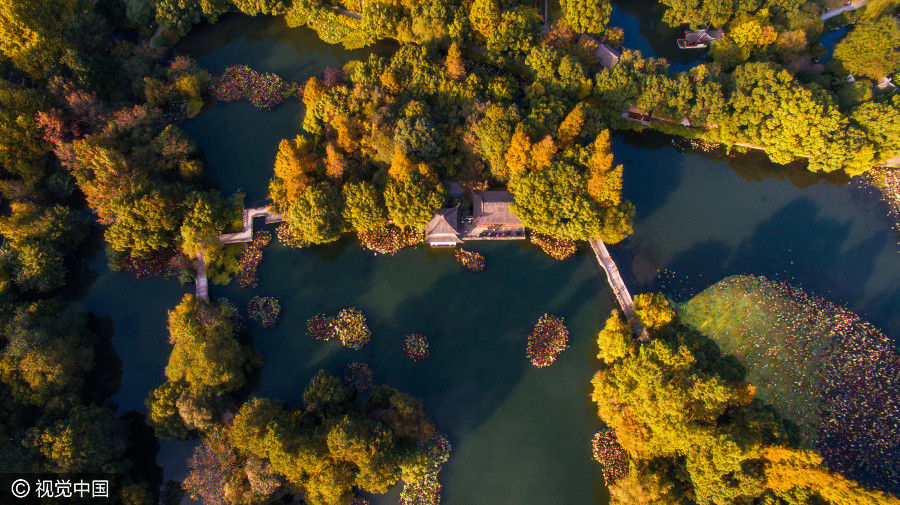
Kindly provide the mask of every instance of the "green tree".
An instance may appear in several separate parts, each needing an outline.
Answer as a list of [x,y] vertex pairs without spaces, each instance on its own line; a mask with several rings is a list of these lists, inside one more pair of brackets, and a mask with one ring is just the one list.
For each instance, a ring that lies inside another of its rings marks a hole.
[[283,0],[231,0],[236,8],[243,13],[251,16],[264,15],[276,15],[280,14],[285,10],[285,6]]
[[415,173],[401,180],[391,180],[385,189],[384,198],[388,210],[388,214],[394,225],[401,227],[423,228],[444,202],[445,193],[442,185],[425,176]]
[[511,208],[526,226],[536,231],[556,237],[574,240],[585,240],[589,238],[599,236],[603,219],[603,211],[599,204],[588,196],[584,178],[572,165],[562,161],[557,161],[545,170],[531,172],[521,177],[515,178],[510,181],[509,187],[515,196],[515,202]]
[[105,239],[113,250],[126,253],[135,258],[146,259],[154,252],[171,247],[175,244],[175,238],[179,223],[179,218],[182,211],[172,196],[158,189],[151,189],[145,192],[120,194],[110,202],[110,208],[116,216],[115,220],[105,233]]
[[187,202],[188,211],[181,225],[180,231],[182,252],[192,258],[201,255],[213,257],[223,247],[217,238],[233,218],[233,210],[217,191],[195,192],[188,195]]
[[229,305],[221,303],[216,306],[187,293],[178,306],[168,313],[168,323],[170,342],[174,345],[164,372],[169,381],[184,381],[192,388],[198,390],[210,389],[222,392],[229,392],[237,390],[245,384],[245,374],[253,365],[257,359],[253,351],[235,338],[236,331],[231,315],[233,310]]
[[167,382],[153,390],[145,401],[148,412],[148,422],[153,428],[157,437],[164,438],[172,437],[182,439],[187,438],[190,432],[179,414],[177,406],[177,401],[186,390],[188,386],[182,382]]
[[387,213],[382,194],[372,183],[364,181],[357,183],[348,183],[343,186],[342,191],[345,203],[343,214],[344,218],[351,228],[358,230],[367,230],[382,227],[388,224]]
[[73,305],[63,306],[53,302],[37,302],[19,306],[3,329],[6,344],[0,355],[0,378],[9,388],[12,395],[23,403],[39,406],[47,411],[63,411],[71,408],[94,395],[96,399],[102,399],[103,388],[95,384],[92,393],[86,390],[86,377],[94,370],[96,354],[94,347],[97,336],[88,328],[88,314],[82,307]]
[[900,70],[900,53],[897,49],[900,44],[900,28],[896,19],[892,15],[873,20],[865,20],[855,25],[850,33],[835,46],[834,53],[834,63],[840,73],[844,74],[848,73],[877,80],[890,75]]
[[321,244],[337,240],[345,228],[345,224],[342,213],[343,204],[341,191],[332,184],[325,182],[319,182],[308,186],[290,206],[285,216],[286,223],[293,237],[301,243]]
[[589,32],[590,33],[602,33],[608,23],[611,10],[611,6],[608,0],[564,0],[563,7],[564,16],[566,21],[572,29],[579,33]]
[[36,76],[45,76],[51,68],[56,67],[70,45],[64,37],[66,23],[88,6],[79,0],[3,0],[0,4],[0,51],[13,61],[18,67]]
[[47,470],[57,472],[121,473],[129,468],[129,460],[123,460],[128,438],[127,429],[123,422],[115,418],[113,412],[103,407],[78,405],[69,412],[68,416],[45,428],[32,430],[29,440],[30,445],[39,451],[47,459]]

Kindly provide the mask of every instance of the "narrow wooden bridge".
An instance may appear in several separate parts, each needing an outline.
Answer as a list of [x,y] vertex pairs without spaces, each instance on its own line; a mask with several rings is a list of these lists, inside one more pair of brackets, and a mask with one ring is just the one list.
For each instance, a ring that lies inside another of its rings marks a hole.
[[268,206],[246,209],[243,212],[243,230],[239,232],[219,235],[219,241],[222,243],[231,243],[250,242],[253,238],[253,220],[258,217],[265,217],[265,222],[268,224],[278,223],[284,220],[282,215],[275,214],[270,211]]
[[202,254],[196,259],[195,295],[196,297],[204,300],[209,301],[208,282],[205,259]]
[[598,238],[595,238],[588,241],[599,263],[605,271],[608,282],[626,318],[634,333],[642,341],[649,341],[649,335],[644,327],[637,318],[634,311],[633,299],[615,263],[611,257],[603,241]]
[[[223,244],[234,243],[249,242],[253,240],[253,220],[258,217],[265,217],[265,222],[271,224],[283,221],[283,216],[270,212],[268,206],[254,208],[244,209],[243,214],[243,230],[239,232],[219,235],[218,240]],[[195,286],[195,297],[209,301],[209,292],[205,258],[201,255],[196,258],[195,265],[196,269]]]

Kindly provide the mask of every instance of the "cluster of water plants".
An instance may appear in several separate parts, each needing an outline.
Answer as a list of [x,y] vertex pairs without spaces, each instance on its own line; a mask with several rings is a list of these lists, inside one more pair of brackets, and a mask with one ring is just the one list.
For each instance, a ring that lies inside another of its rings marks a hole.
[[609,429],[605,429],[597,432],[592,438],[591,443],[592,453],[594,460],[601,464],[601,468],[604,480],[607,486],[615,484],[618,480],[627,475],[629,462],[628,455],[619,443],[616,437],[615,431]]
[[209,92],[218,100],[228,102],[242,100],[247,100],[256,107],[263,109],[270,109],[278,105],[293,93],[294,87],[274,73],[260,73],[245,65],[230,66],[220,75],[212,80],[209,85]]
[[388,225],[365,229],[357,231],[357,236],[362,246],[378,254],[393,254],[406,247],[422,243],[423,241],[423,235],[422,231],[413,227],[409,227],[401,228],[391,224]]
[[336,338],[346,347],[357,350],[365,346],[371,339],[371,332],[367,324],[364,313],[355,308],[350,307],[342,309],[337,315],[331,317],[320,314],[313,317],[307,321],[307,335],[317,340],[326,341]]
[[418,333],[414,333],[404,336],[403,339],[402,346],[404,354],[411,360],[415,362],[420,362],[424,361],[430,357],[430,347],[429,340],[423,335]]
[[253,296],[248,303],[248,313],[250,318],[259,325],[264,328],[272,327],[276,322],[281,312],[281,307],[278,301],[275,297],[265,296]]
[[461,266],[468,270],[476,272],[482,271],[486,266],[486,261],[483,255],[476,251],[472,251],[466,250],[458,246],[454,251],[454,257]]
[[529,236],[530,241],[551,257],[558,260],[564,260],[574,255],[577,251],[577,243],[572,240],[561,239],[537,232],[532,232]]
[[887,489],[900,489],[900,477],[895,464],[900,434],[900,405],[896,396],[900,382],[900,355],[889,337],[851,311],[784,283],[754,276],[733,276],[721,280],[679,307],[680,320],[715,340],[723,351],[739,359],[747,371],[746,378],[757,387],[757,395],[774,406],[799,425],[804,441],[820,453],[829,467],[861,481]]
[[560,353],[568,346],[569,332],[562,319],[545,313],[538,321],[529,335],[525,354],[527,359],[534,365],[538,367],[546,367],[554,363]]
[[262,260],[263,250],[271,241],[271,234],[267,231],[262,231],[255,234],[251,243],[243,251],[239,259],[239,271],[237,278],[239,286],[246,288],[257,287],[258,283],[257,269],[260,262]]
[[366,362],[353,362],[346,364],[343,371],[343,379],[345,383],[357,391],[358,394],[364,393],[372,388],[374,381],[374,377],[371,368]]

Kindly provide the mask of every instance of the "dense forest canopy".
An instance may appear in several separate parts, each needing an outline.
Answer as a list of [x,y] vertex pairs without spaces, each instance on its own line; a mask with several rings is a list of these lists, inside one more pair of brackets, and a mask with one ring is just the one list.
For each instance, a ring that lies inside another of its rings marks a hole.
[[[118,388],[119,363],[109,343],[109,325],[71,302],[91,232],[102,232],[111,266],[138,275],[175,272],[189,282],[200,260],[213,281],[228,282],[236,271],[242,246],[221,244],[217,235],[240,228],[242,195],[221,195],[205,182],[202,152],[177,124],[200,113],[208,100],[248,98],[255,106],[271,107],[288,97],[301,97],[306,108],[301,126],[279,145],[270,186],[271,206],[286,217],[279,238],[293,245],[323,244],[355,231],[366,246],[384,253],[421,241],[421,230],[439,207],[461,203],[449,199],[444,182],[457,180],[466,189],[506,188],[513,192],[516,216],[548,242],[595,238],[615,243],[630,235],[635,209],[622,195],[623,169],[611,155],[610,129],[655,129],[683,137],[734,146],[760,147],[778,164],[806,157],[810,170],[859,174],[900,154],[900,95],[878,84],[898,74],[896,1],[879,0],[830,24],[858,21],[835,47],[833,62],[822,66],[823,5],[813,2],[664,0],[667,24],[725,28],[704,63],[674,74],[664,60],[624,49],[615,66],[603,65],[604,43],[619,51],[622,32],[607,26],[612,7],[606,0],[566,0],[545,27],[541,3],[506,0],[337,0],[0,0],[0,235],[0,466],[15,471],[114,472],[117,501],[131,505],[178,502],[178,485],[164,488],[153,460],[158,437],[200,438],[184,488],[207,502],[236,504],[275,500],[303,490],[312,504],[346,504],[359,488],[379,494],[402,480],[408,500],[436,486],[436,473],[450,449],[416,399],[384,386],[364,397],[323,371],[312,380],[298,407],[247,396],[261,362],[231,305],[187,296],[169,315],[170,357],[163,382],[147,399],[148,414],[119,414],[108,400]],[[603,439],[619,459],[609,487],[618,502],[725,503],[859,503],[892,502],[824,468],[819,455],[798,447],[795,429],[754,395],[741,367],[682,324],[660,296],[636,299],[639,314],[655,339],[637,345],[620,316],[612,316],[599,336],[601,367],[593,382],[600,416],[614,432]],[[289,26],[309,25],[326,41],[358,48],[389,37],[401,44],[391,56],[376,55],[297,84],[242,68],[217,78],[170,48],[197,23],[213,22],[227,13],[282,16]],[[655,120],[642,125],[621,116],[634,106]]]

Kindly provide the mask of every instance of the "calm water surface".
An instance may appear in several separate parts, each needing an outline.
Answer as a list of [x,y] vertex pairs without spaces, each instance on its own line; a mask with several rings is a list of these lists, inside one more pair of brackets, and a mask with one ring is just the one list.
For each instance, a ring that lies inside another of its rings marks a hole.
[[[229,297],[242,311],[253,294],[278,296],[284,316],[274,329],[253,329],[254,344],[266,359],[255,394],[297,403],[307,381],[321,367],[337,373],[350,361],[369,361],[379,382],[391,384],[422,399],[427,409],[454,444],[453,457],[441,475],[446,505],[534,504],[538,505],[606,503],[606,492],[590,459],[589,438],[599,425],[586,397],[594,367],[593,338],[614,303],[598,269],[587,254],[559,263],[520,243],[476,245],[487,258],[488,268],[478,275],[460,270],[448,253],[418,248],[390,257],[376,256],[351,243],[340,243],[301,251],[270,245],[260,266],[260,288],[212,287],[213,297]],[[634,236],[611,250],[635,292],[658,288],[681,300],[729,274],[754,273],[785,279],[854,309],[896,338],[900,331],[900,267],[897,240],[877,203],[854,186],[824,181],[802,172],[782,170],[756,159],[721,160],[675,149],[670,141],[647,137],[616,137],[614,155],[626,167],[625,194],[638,207]],[[123,410],[144,410],[143,399],[161,382],[170,347],[165,329],[166,314],[189,289],[171,280],[134,279],[107,270],[102,255],[92,263],[98,277],[82,301],[97,314],[113,318],[115,345],[123,365],[122,387],[116,399]],[[247,203],[263,202],[278,141],[298,133],[302,105],[289,102],[273,111],[260,111],[247,104],[217,104],[183,126],[204,149],[210,176],[226,194],[241,188],[248,193]],[[320,43],[308,29],[287,30],[279,20],[233,18],[197,31],[180,48],[216,74],[229,65],[243,64],[298,80],[361,55]],[[305,337],[305,321],[316,313],[332,313],[353,304],[367,313],[375,340],[361,351],[349,351],[334,343],[322,344]],[[572,333],[571,345],[551,368],[536,370],[524,360],[525,335],[544,311],[564,316]],[[159,458],[168,478],[182,478],[191,443],[163,442]],[[413,365],[400,352],[401,337],[417,331],[431,338],[432,359]]]

